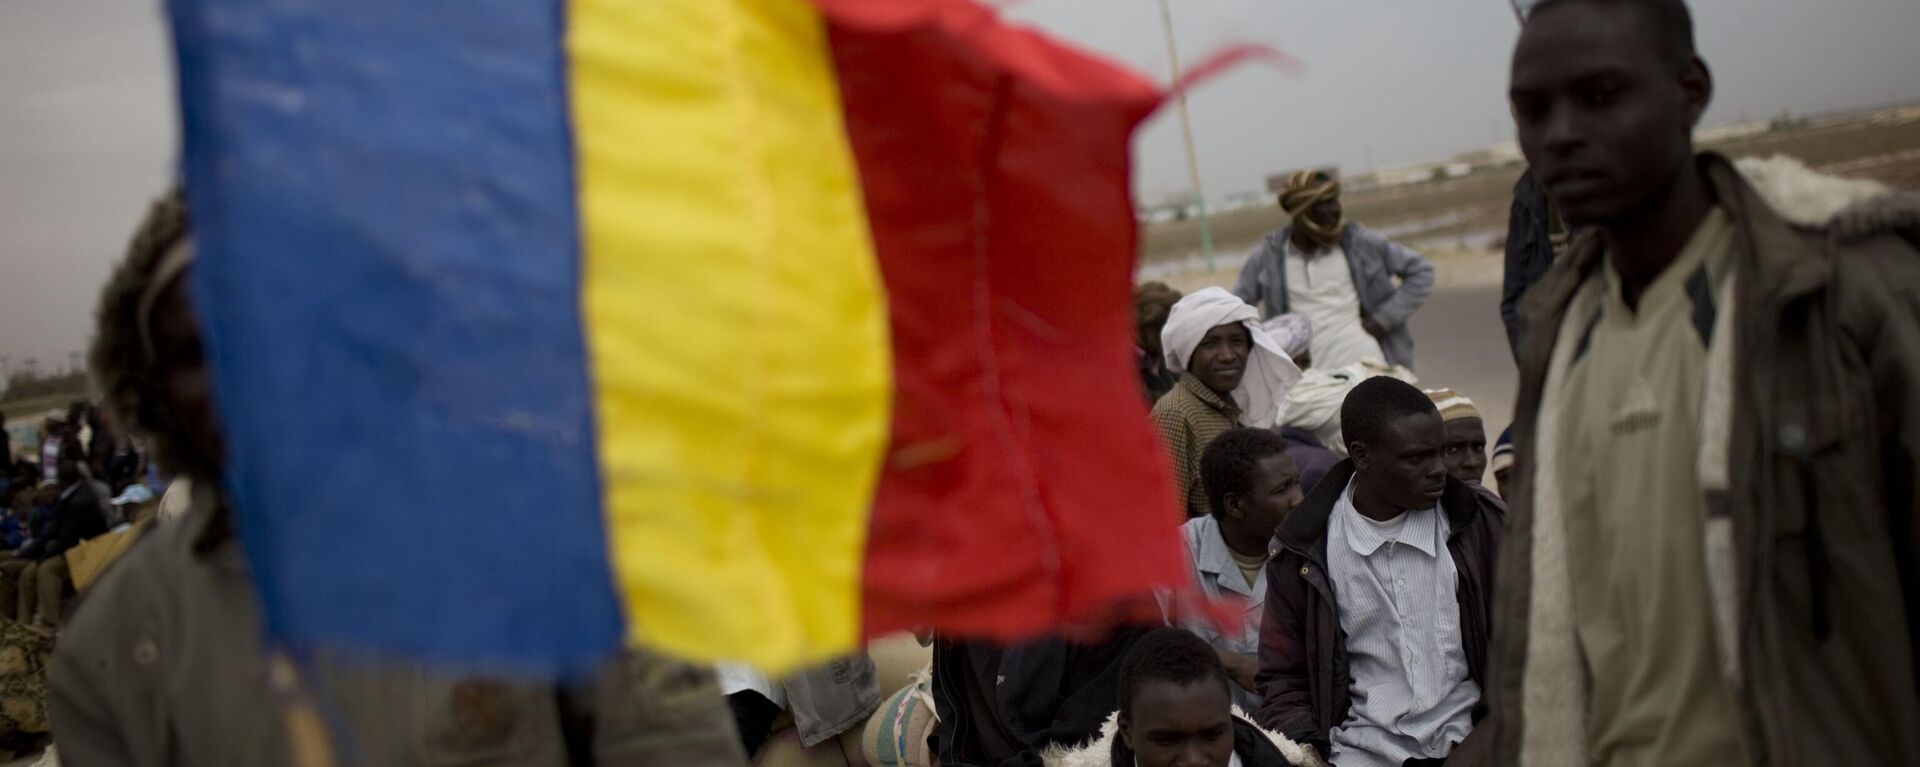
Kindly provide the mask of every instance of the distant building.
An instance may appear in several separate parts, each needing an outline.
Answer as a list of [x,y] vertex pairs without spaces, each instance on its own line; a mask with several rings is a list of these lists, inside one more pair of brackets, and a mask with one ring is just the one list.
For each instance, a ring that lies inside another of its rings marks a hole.
[[1181,191],[1165,195],[1157,202],[1149,204],[1136,204],[1136,220],[1142,223],[1161,223],[1191,219],[1199,216],[1199,199],[1190,191]]
[[1275,204],[1276,199],[1274,194],[1269,193],[1242,191],[1227,195],[1222,201],[1222,211],[1229,211],[1242,210],[1269,206]]

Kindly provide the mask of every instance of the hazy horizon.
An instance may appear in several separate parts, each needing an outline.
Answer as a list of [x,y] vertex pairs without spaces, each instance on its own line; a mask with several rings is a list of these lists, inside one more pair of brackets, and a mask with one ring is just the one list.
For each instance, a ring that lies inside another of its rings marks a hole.
[[[149,201],[173,176],[176,141],[170,44],[156,3],[145,0],[8,0],[0,6],[0,203],[0,351],[17,371],[24,357],[39,357],[42,371],[61,369],[88,340],[98,289]],[[1177,42],[1185,64],[1235,41],[1270,45],[1305,62],[1307,70],[1295,78],[1258,65],[1243,66],[1201,86],[1189,98],[1207,198],[1260,189],[1267,172],[1330,162],[1351,171],[1438,159],[1512,139],[1504,96],[1509,52],[1518,29],[1505,0],[1440,3],[1412,0],[1361,2],[1252,0],[1172,0]],[[1707,125],[1920,100],[1920,51],[1910,40],[1920,25],[1920,4],[1909,0],[1842,0],[1817,4],[1787,0],[1694,0],[1700,50],[1715,72],[1717,88]],[[1025,0],[1002,13],[1117,59],[1164,83],[1168,68],[1157,0]],[[1190,186],[1172,109],[1152,118],[1135,141],[1137,197],[1146,201]]]

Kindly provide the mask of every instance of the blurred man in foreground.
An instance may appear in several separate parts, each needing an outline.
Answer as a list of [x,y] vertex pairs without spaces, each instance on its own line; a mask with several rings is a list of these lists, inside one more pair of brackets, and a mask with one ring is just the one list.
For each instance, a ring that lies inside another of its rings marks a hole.
[[1495,687],[1502,764],[1920,764],[1920,687],[1916,683],[1915,611],[1920,605],[1915,479],[1920,467],[1920,203],[1872,184],[1818,176],[1791,160],[1734,163],[1693,149],[1692,135],[1713,94],[1713,80],[1694,48],[1690,15],[1680,0],[1547,0],[1528,16],[1513,58],[1510,97],[1522,150],[1569,227],[1589,229],[1524,300],[1513,522],[1500,578]]
[[612,661],[591,678],[560,685],[448,675],[411,665],[345,660],[320,652],[300,669],[267,648],[227,501],[218,488],[224,453],[208,383],[209,374],[187,284],[194,258],[184,201],[177,193],[157,203],[104,292],[91,361],[97,383],[123,425],[147,432],[159,461],[193,481],[191,505],[182,519],[156,526],[95,583],[55,648],[48,707],[63,762],[79,765],[219,765],[328,764],[335,753],[365,765],[431,765],[745,764],[738,738],[711,672],[638,652]]

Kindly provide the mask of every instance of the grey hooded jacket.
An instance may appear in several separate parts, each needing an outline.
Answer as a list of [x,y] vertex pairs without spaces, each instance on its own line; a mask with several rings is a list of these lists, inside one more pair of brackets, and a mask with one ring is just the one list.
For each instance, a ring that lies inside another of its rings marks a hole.
[[[1388,363],[1413,369],[1413,338],[1407,322],[1431,295],[1435,280],[1435,269],[1425,257],[1351,221],[1341,233],[1340,246],[1346,255],[1362,311],[1387,332],[1379,339]],[[1260,309],[1263,318],[1289,312],[1285,254],[1291,225],[1268,234],[1248,257],[1231,292]]]

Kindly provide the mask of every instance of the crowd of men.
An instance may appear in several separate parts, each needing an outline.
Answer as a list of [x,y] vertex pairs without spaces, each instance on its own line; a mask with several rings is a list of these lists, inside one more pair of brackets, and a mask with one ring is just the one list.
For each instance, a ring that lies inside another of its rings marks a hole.
[[[1920,763],[1920,524],[1920,201],[1876,184],[1821,176],[1790,160],[1735,162],[1693,149],[1692,134],[1712,94],[1712,76],[1694,49],[1691,16],[1679,0],[1554,0],[1533,4],[1512,62],[1512,114],[1531,170],[1516,188],[1502,314],[1521,374],[1518,411],[1488,453],[1488,421],[1461,392],[1415,388],[1409,319],[1432,289],[1432,268],[1419,255],[1342,219],[1337,181],[1308,171],[1291,178],[1279,201],[1293,219],[1252,252],[1231,291],[1208,287],[1185,296],[1159,282],[1136,290],[1139,372],[1187,520],[1180,528],[1198,590],[1244,604],[1242,627],[1230,632],[1163,601],[1178,638],[1129,628],[1085,648],[944,642],[935,653],[942,765],[1044,764],[1049,750],[1112,741],[1110,764],[1675,764]],[[1162,664],[1168,685],[1144,695],[1128,676],[1148,657]],[[1327,425],[1325,391],[1338,393],[1338,428]],[[1119,728],[1099,725],[1117,693]]]
[[28,626],[51,630],[59,625],[75,590],[65,552],[119,524],[140,522],[155,510],[157,479],[146,475],[149,466],[136,443],[112,424],[109,414],[87,401],[75,401],[68,408],[41,415],[38,447],[23,445],[16,455],[10,438],[6,442],[7,470],[0,478],[0,592],[0,615]]
[[[1161,625],[1120,625],[1096,641],[1052,636],[1012,645],[934,635],[925,727],[907,727],[914,695],[898,695],[899,765],[918,749],[947,767],[1229,767],[1520,764],[1920,764],[1920,493],[1920,201],[1868,184],[1823,177],[1790,162],[1736,164],[1691,145],[1713,86],[1681,0],[1548,0],[1532,5],[1513,58],[1509,97],[1529,173],[1516,191],[1504,315],[1521,374],[1517,413],[1489,451],[1489,420],[1462,391],[1418,387],[1409,321],[1433,291],[1434,267],[1420,255],[1344,217],[1338,180],[1312,171],[1291,177],[1278,202],[1292,219],[1251,252],[1232,287],[1181,292],[1154,282],[1136,291],[1139,382],[1166,451],[1176,497],[1166,527],[1192,564],[1190,589],[1160,595]],[[156,203],[103,293],[91,364],[103,404],[49,418],[41,455],[6,474],[0,617],[60,630],[46,699],[61,756],[72,765],[374,764],[405,765],[746,764],[789,713],[808,744],[837,736],[880,706],[871,660],[857,657],[787,679],[693,666],[635,650],[580,678],[533,684],[321,653],[295,661],[267,647],[220,478],[226,463],[188,278],[195,261],[190,214],[177,191]],[[161,516],[74,607],[65,553],[108,528]],[[1231,601],[1241,620],[1220,622],[1195,595]]]

